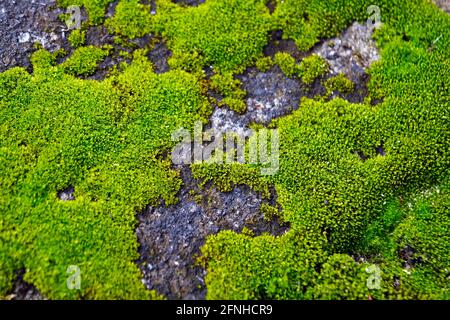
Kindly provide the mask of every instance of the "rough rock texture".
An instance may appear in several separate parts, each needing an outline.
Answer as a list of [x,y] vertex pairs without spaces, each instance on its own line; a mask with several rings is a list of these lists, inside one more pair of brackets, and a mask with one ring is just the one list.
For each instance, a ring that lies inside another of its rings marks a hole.
[[[137,232],[138,238],[141,245],[140,251],[141,257],[138,263],[144,275],[144,283],[149,289],[153,289],[171,299],[204,299],[206,291],[204,283],[205,270],[195,263],[195,258],[200,254],[200,249],[208,235],[215,234],[222,230],[233,230],[240,233],[245,225],[257,235],[267,232],[277,235],[283,234],[288,228],[284,226],[280,226],[276,220],[270,223],[265,221],[259,209],[264,200],[256,193],[245,187],[238,187],[228,193],[222,193],[211,187],[207,187],[203,190],[199,190],[196,182],[192,178],[189,169],[183,168],[182,173],[184,185],[179,194],[180,202],[174,206],[166,207],[150,207],[138,217],[140,222]],[[194,190],[195,196],[188,190]]]
[[332,75],[336,75],[340,73],[344,73],[351,80],[356,83],[361,82],[366,75],[365,70],[374,62],[380,59],[379,53],[375,43],[372,39],[373,29],[355,22],[338,37],[327,40],[313,50],[313,53],[318,54],[328,61]]
[[273,119],[289,114],[298,107],[301,96],[309,96],[310,94],[306,88],[302,86],[298,80],[291,79],[285,76],[278,67],[274,67],[266,72],[261,72],[254,68],[250,68],[242,75],[238,77],[243,84],[242,88],[247,91],[247,96],[246,100],[247,110],[244,114],[239,114],[225,107],[221,108],[216,108],[211,118],[211,125],[214,130],[218,132],[234,131],[242,135],[251,123],[268,124]]
[[56,0],[9,0],[0,2],[0,72],[4,71],[15,66],[22,66],[30,69],[29,57],[33,51],[34,43],[37,42],[41,43],[45,49],[52,51],[68,46],[65,38],[67,34],[67,26],[57,17],[65,11],[56,7]]

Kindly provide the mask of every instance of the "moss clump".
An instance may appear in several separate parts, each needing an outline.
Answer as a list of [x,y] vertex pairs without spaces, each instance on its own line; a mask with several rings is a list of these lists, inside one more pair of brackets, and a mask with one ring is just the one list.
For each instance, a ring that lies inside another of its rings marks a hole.
[[310,56],[303,59],[298,67],[298,74],[302,79],[304,83],[309,84],[313,84],[314,80],[321,76],[325,75],[329,70],[329,66],[327,62],[319,55],[314,54]]
[[83,75],[86,76],[91,75],[95,72],[98,63],[108,56],[111,48],[106,46],[102,48],[98,48],[94,46],[89,46],[87,47],[83,47],[76,49],[68,59],[61,64],[61,68],[62,67],[66,73],[73,75],[79,76]]
[[295,58],[292,57],[289,53],[283,52],[277,52],[274,57],[275,63],[279,66],[282,71],[287,77],[291,77],[298,74],[298,66],[296,63]]
[[354,90],[355,84],[350,80],[343,74],[342,73],[338,75],[328,79],[324,82],[324,85],[327,91],[327,96],[329,96],[333,94],[333,93],[337,91],[341,93],[342,94],[348,94],[352,92]]
[[235,163],[233,164],[196,164],[192,165],[193,178],[201,180],[201,186],[204,186],[208,182],[213,181],[219,189],[224,192],[232,191],[233,188],[239,185],[246,185],[253,189],[253,190],[261,193],[263,197],[268,198],[270,197],[269,184],[260,177],[258,169],[249,167]]
[[265,220],[268,221],[270,221],[274,219],[275,218],[280,218],[281,221],[279,222],[283,222],[283,218],[281,214],[278,209],[278,208],[275,207],[266,203],[263,203],[261,206],[260,211],[263,215]]
[[312,244],[300,235],[292,232],[280,237],[265,235],[254,237],[243,234],[237,234],[230,231],[225,231],[208,238],[207,242],[202,249],[202,262],[209,268],[205,281],[208,288],[207,299],[234,299],[238,300],[257,299],[300,299],[304,297],[307,289],[313,286],[318,274],[315,266],[324,260],[323,252],[318,242]]
[[271,16],[265,4],[265,0],[250,0],[246,1],[234,0],[210,0],[196,7],[185,7],[175,4],[169,0],[157,0],[157,13],[153,17],[154,30],[168,39],[168,46],[173,52],[173,59],[183,58],[183,53],[197,52],[203,66],[213,65],[218,72],[235,71],[242,71],[253,63],[259,57],[264,46],[268,41],[268,32],[271,28],[270,23]]
[[239,87],[243,84],[239,80],[234,78],[231,72],[226,73],[213,75],[210,80],[211,82],[211,88],[219,93],[223,96],[223,99],[218,102],[220,106],[227,105],[231,109],[239,113],[242,113],[246,111],[246,104],[244,100],[247,92]]
[[[35,74],[31,75],[17,67],[0,74],[0,158],[1,176],[0,205],[2,213],[0,217],[0,283],[1,295],[10,290],[15,272],[20,269],[26,269],[25,280],[34,285],[46,297],[53,299],[138,299],[158,298],[155,292],[146,290],[140,280],[141,274],[134,262],[138,257],[135,230],[135,214],[149,204],[157,205],[163,199],[168,205],[177,201],[176,195],[181,183],[178,172],[172,170],[170,161],[160,155],[169,152],[175,143],[171,141],[171,132],[181,127],[190,128],[196,119],[203,119],[200,111],[207,102],[195,77],[182,71],[172,71],[159,75],[154,73],[151,65],[141,52],[136,52],[132,63],[121,73],[114,74],[103,81],[86,81],[66,74],[67,65],[56,65],[54,56],[44,51],[37,51],[33,58]],[[66,273],[70,265],[79,266],[81,273],[81,290],[69,290],[65,282],[70,275]],[[75,201],[61,201],[56,194],[70,186],[74,187]]]
[[80,47],[84,45],[86,40],[86,33],[85,31],[80,29],[75,29],[77,30],[73,30],[68,37],[68,40],[71,46],[75,48],[76,48]]
[[106,21],[105,24],[111,32],[133,39],[137,37],[141,37],[151,31],[151,21],[150,6],[141,4],[139,0],[127,0],[119,2],[116,8],[114,16]]
[[263,72],[267,72],[274,64],[273,58],[265,56],[263,57],[258,58],[255,64],[259,71]]

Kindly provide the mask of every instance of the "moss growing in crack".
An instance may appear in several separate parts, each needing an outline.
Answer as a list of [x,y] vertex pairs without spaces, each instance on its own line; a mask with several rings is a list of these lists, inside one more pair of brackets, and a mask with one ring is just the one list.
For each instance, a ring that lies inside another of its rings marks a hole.
[[283,218],[281,214],[280,213],[279,209],[273,206],[266,203],[263,203],[261,206],[260,211],[263,215],[265,220],[267,221],[271,221],[275,218],[280,218],[280,222],[283,223]]
[[[1,295],[11,290],[14,273],[21,268],[27,270],[24,279],[35,286],[45,297],[53,299],[139,299],[158,298],[155,292],[146,290],[140,280],[141,274],[134,262],[138,257],[135,230],[135,214],[150,204],[157,205],[162,199],[167,204],[176,203],[176,194],[181,184],[178,172],[171,170],[171,163],[161,155],[170,151],[174,144],[171,140],[171,132],[181,127],[190,128],[196,119],[203,119],[199,112],[207,102],[195,77],[182,71],[172,71],[159,75],[154,73],[151,65],[141,51],[136,52],[133,61],[123,72],[112,75],[104,81],[81,80],[65,73],[66,65],[57,65],[53,54],[40,50],[33,55],[34,74],[30,75],[23,69],[15,68],[0,74],[0,154],[1,178],[0,205],[2,213],[0,219]],[[69,290],[66,284],[67,270],[70,265],[79,266],[81,273],[81,290]],[[75,200],[66,202],[58,198],[58,191],[74,186]]]
[[258,169],[245,166],[236,163],[234,164],[196,164],[192,165],[193,178],[201,180],[201,187],[212,180],[214,183],[221,191],[226,192],[232,191],[233,188],[239,185],[246,185],[255,191],[260,192],[264,198],[270,198],[269,184],[260,177]]
[[89,46],[87,47],[81,47],[75,50],[69,58],[61,64],[61,66],[65,72],[72,75],[81,76],[81,75],[86,76],[93,74],[97,68],[97,64],[109,55],[111,47],[107,46],[100,48],[93,46]]
[[314,54],[303,59],[300,63],[298,67],[298,75],[300,76],[304,83],[309,84],[313,84],[314,80],[321,76],[325,75],[329,70],[329,66],[326,60],[318,55]]
[[326,95],[329,96],[333,94],[333,93],[337,91],[342,94],[348,94],[352,92],[354,90],[355,84],[344,75],[345,74],[340,73],[340,74],[331,78],[327,79],[324,83],[324,85],[327,91]]

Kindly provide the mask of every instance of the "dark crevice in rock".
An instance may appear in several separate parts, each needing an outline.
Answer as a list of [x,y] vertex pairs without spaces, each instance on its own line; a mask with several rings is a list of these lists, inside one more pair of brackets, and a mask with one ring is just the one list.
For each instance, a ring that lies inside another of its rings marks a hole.
[[275,11],[276,7],[276,0],[266,0],[266,5],[269,10],[269,11],[271,14]]
[[172,0],[173,2],[181,5],[190,6],[197,6],[201,4],[205,3],[205,0]]
[[384,141],[382,141],[380,145],[381,146],[376,147],[376,154],[380,156],[386,156],[386,152],[384,148]]
[[75,200],[74,191],[74,187],[71,186],[67,188],[58,192],[57,195],[60,200],[65,201],[71,201]]
[[153,289],[171,299],[204,299],[206,292],[204,278],[206,271],[196,263],[195,259],[200,255],[200,249],[208,235],[212,235],[224,230],[232,230],[239,233],[245,227],[253,231],[256,236],[266,232],[276,235],[284,234],[289,227],[280,225],[278,221],[267,222],[259,211],[262,203],[267,202],[260,195],[245,186],[237,186],[233,191],[224,193],[219,191],[208,183],[203,189],[199,188],[188,167],[182,167],[181,173],[184,184],[178,194],[180,201],[177,205],[166,207],[149,207],[138,217],[139,223],[137,230],[137,235],[141,245],[139,250],[140,256],[138,263],[144,275],[144,282],[148,289]]
[[154,67],[154,71],[159,74],[167,72],[170,68],[169,69],[168,59],[172,56],[172,52],[168,48],[165,42],[160,38],[154,38],[154,43],[153,47],[148,56],[150,61],[152,62]]
[[274,57],[277,52],[287,52],[297,60],[300,60],[309,54],[299,51],[297,46],[293,40],[287,39],[283,39],[283,34],[282,30],[275,30],[270,32],[269,39],[270,37],[269,43],[264,47],[263,51],[265,56]]
[[423,263],[423,259],[421,256],[417,256],[416,251],[414,248],[407,244],[404,248],[399,250],[398,253],[398,257],[403,260],[405,270],[406,269],[411,269],[417,265]]

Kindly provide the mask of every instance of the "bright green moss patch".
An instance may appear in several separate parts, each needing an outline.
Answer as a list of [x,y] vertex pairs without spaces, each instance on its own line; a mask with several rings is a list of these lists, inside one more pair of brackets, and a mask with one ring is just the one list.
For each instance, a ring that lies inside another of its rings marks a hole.
[[306,290],[313,285],[314,279],[318,276],[315,266],[325,258],[318,243],[311,244],[300,236],[290,232],[284,237],[275,237],[267,235],[257,237],[225,231],[209,238],[206,244],[202,249],[203,257],[203,263],[207,266],[209,271],[206,277],[206,283],[208,287],[207,299],[298,299],[303,297]]
[[69,58],[65,61],[61,65],[65,72],[72,75],[80,76],[82,75],[87,76],[93,74],[97,68],[97,64],[109,55],[110,48],[108,47],[98,48],[94,46],[89,46],[87,47],[81,47],[75,50]]
[[75,29],[77,30],[73,30],[68,37],[68,40],[72,47],[77,48],[85,44],[86,38],[86,33],[85,31],[80,29]]
[[267,72],[274,64],[274,62],[271,57],[267,57],[266,56],[258,58],[255,64],[259,71],[260,70],[262,72]]
[[[273,176],[261,176],[258,166],[244,165],[194,164],[191,171],[202,187],[211,182],[224,192],[244,184],[269,199],[271,187],[275,188],[277,205],[260,207],[267,219],[278,216],[291,227],[288,232],[277,237],[265,234],[256,237],[246,229],[241,235],[228,231],[207,238],[200,260],[207,270],[208,299],[449,299],[449,218],[448,173],[449,165],[450,17],[426,0],[278,0],[275,12],[270,16],[265,0],[209,0],[196,7],[183,6],[168,0],[156,0],[156,14],[151,14],[149,5],[137,0],[119,0],[113,17],[105,23],[121,45],[131,39],[152,33],[163,37],[173,54],[169,61],[170,71],[157,76],[144,51],[136,50],[131,64],[101,81],[85,80],[74,77],[94,74],[98,63],[108,55],[109,48],[83,47],[83,31],[73,31],[69,40],[76,50],[60,65],[59,56],[40,49],[32,56],[33,75],[17,67],[0,74],[0,296],[10,291],[17,270],[26,270],[25,279],[48,298],[129,299],[159,298],[156,293],[145,289],[135,262],[138,257],[135,214],[148,205],[174,204],[182,182],[167,156],[173,147],[172,132],[182,127],[191,129],[196,119],[205,122],[211,111],[206,96],[207,89],[214,89],[224,97],[220,102],[239,112],[245,111],[244,92],[234,76],[254,64],[264,72],[274,63],[261,56],[271,31],[281,30],[285,39],[293,39],[301,51],[307,51],[322,38],[335,36],[354,21],[365,22],[369,5],[379,5],[383,27],[374,33],[382,58],[369,69],[368,99],[383,99],[379,105],[353,104],[340,98],[326,100],[302,99],[297,111],[271,123],[280,134],[279,171]],[[308,85],[329,72],[327,63],[317,55],[309,55],[298,64],[288,53],[276,53],[274,61],[288,77],[298,76]],[[110,0],[59,0],[61,6],[83,5],[93,23],[101,23]],[[334,90],[344,94],[353,90],[354,84],[340,74],[323,82],[329,96]],[[69,290],[67,284],[69,266],[80,267],[81,289]],[[75,200],[62,201],[57,193],[73,186]],[[379,287],[374,289],[366,282],[376,271]],[[214,74],[208,81],[204,68],[210,68]]]
[[304,83],[308,84],[312,84],[315,79],[326,74],[329,70],[329,66],[327,62],[320,56],[314,54],[310,56],[303,59],[298,67],[298,72]]
[[203,66],[213,65],[220,71],[242,71],[259,57],[264,46],[268,41],[268,32],[270,28],[270,16],[264,0],[250,0],[246,1],[234,0],[208,0],[203,4],[196,7],[183,7],[173,3],[169,0],[156,0],[158,10],[154,18],[154,30],[168,39],[168,44],[174,55],[173,59],[183,59],[184,54],[192,52],[199,54]]
[[295,60],[289,53],[283,52],[277,52],[274,57],[275,63],[279,66],[282,71],[287,77],[291,77],[297,74],[298,70],[298,65],[297,65]]
[[328,96],[332,94],[337,91],[340,93],[345,94],[351,93],[354,89],[354,83],[350,80],[343,74],[342,73],[338,75],[328,79],[325,81],[324,85],[327,90],[327,94]]
[[151,23],[150,7],[146,5],[141,4],[139,0],[121,0],[116,8],[114,17],[107,20],[105,24],[111,31],[117,34],[125,36],[132,39],[138,37],[140,37],[150,32]]
[[[442,183],[448,173],[449,164],[448,108],[450,101],[446,93],[450,86],[450,71],[448,46],[450,17],[425,1],[386,3],[379,1],[383,14],[384,27],[376,33],[383,58],[370,69],[369,98],[384,98],[384,102],[376,106],[350,103],[341,99],[334,99],[328,102],[304,99],[296,112],[273,123],[280,133],[280,169],[276,175],[266,179],[275,186],[284,219],[290,223],[291,229],[286,235],[276,238],[266,236],[253,238],[232,233],[223,233],[209,239],[204,249],[208,264],[208,298],[284,298],[363,299],[391,299],[406,298],[413,299],[448,298],[448,271],[441,267],[448,264],[448,239],[441,232],[448,229],[447,195],[436,195],[409,215],[398,207],[397,199],[421,192]],[[364,17],[365,3],[297,1],[304,4],[308,15],[301,18],[305,20],[305,28],[325,14],[335,23],[328,32],[327,20],[317,34],[333,35],[336,26],[344,26],[353,18]],[[312,56],[304,60],[300,73],[305,82],[310,83],[327,70],[320,57]],[[380,289],[371,289],[366,282],[377,267],[381,272]],[[350,88],[349,82],[333,79],[327,87],[343,89]],[[439,46],[431,46],[438,32],[444,40]],[[301,259],[291,259],[289,252],[306,255]],[[349,254],[365,257],[364,263],[355,261]],[[404,31],[414,40],[407,42],[401,39]],[[305,254],[305,242],[316,249]],[[431,218],[430,229],[424,227]],[[280,2],[277,11],[284,7]],[[309,264],[314,261],[314,270]]]
[[211,88],[219,93],[223,95],[223,99],[218,102],[220,106],[227,105],[233,110],[239,113],[242,113],[246,111],[246,104],[244,100],[246,94],[245,90],[244,90],[239,87],[243,84],[239,80],[234,78],[231,72],[229,72],[222,74],[216,74],[211,77]]
[[[165,160],[161,155],[172,148],[171,133],[180,127],[190,128],[196,119],[202,119],[201,111],[207,103],[194,76],[181,71],[169,72],[159,76],[153,73],[151,64],[137,51],[134,61],[121,73],[100,82],[81,80],[65,73],[67,65],[55,65],[54,56],[44,51],[38,51],[34,57],[34,77],[18,68],[0,74],[0,136],[1,179],[0,204],[2,211],[0,222],[1,237],[0,254],[2,263],[0,288],[3,295],[10,289],[16,271],[26,269],[25,280],[35,285],[42,294],[49,298],[74,298],[107,299],[156,298],[155,293],[146,290],[140,281],[141,275],[134,262],[138,257],[135,230],[135,213],[149,204],[157,204],[162,200],[168,204],[177,202],[175,195],[181,183],[178,173],[170,169],[170,159]],[[79,266],[81,273],[81,290],[69,290],[66,285],[69,265]],[[75,201],[61,201],[56,193],[70,186],[75,188]]]

